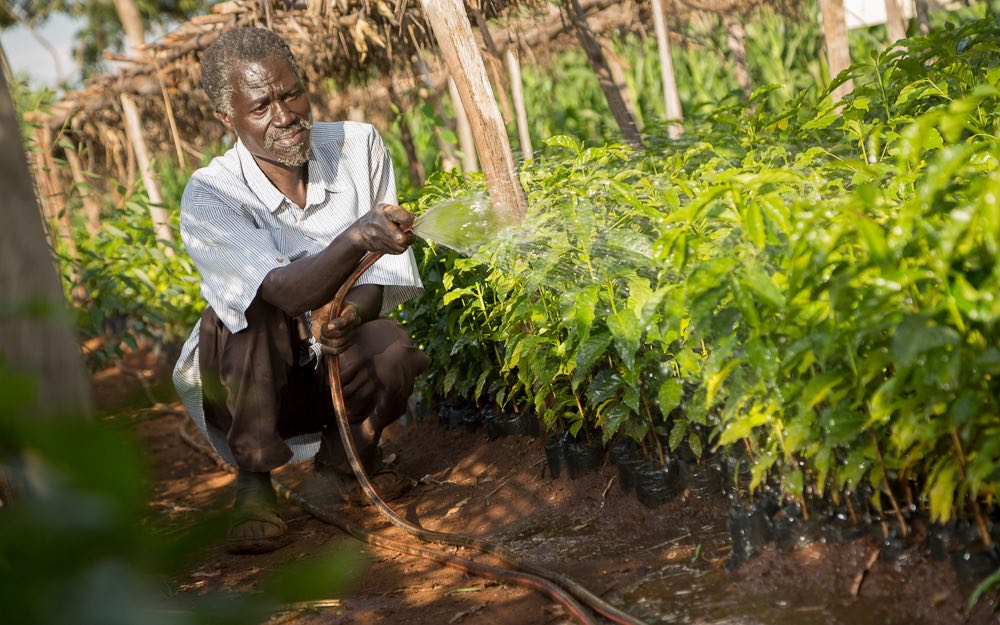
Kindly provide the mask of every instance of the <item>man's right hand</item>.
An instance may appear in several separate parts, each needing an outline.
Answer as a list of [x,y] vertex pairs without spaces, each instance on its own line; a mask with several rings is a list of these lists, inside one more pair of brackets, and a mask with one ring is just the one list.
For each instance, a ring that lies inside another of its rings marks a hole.
[[414,221],[414,215],[399,206],[390,204],[379,204],[355,222],[354,227],[361,245],[368,251],[378,253],[399,254],[404,252],[414,241],[416,237],[410,231]]

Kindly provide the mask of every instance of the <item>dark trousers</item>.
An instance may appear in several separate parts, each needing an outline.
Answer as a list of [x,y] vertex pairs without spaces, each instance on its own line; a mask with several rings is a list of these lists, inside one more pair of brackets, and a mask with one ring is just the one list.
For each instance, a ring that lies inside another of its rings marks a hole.
[[[284,439],[300,434],[324,432],[318,461],[349,472],[339,440],[325,365],[315,366],[315,361],[299,366],[300,343],[295,319],[257,297],[246,312],[248,327],[234,334],[228,330],[210,307],[203,312],[199,340],[199,361],[203,387],[203,403],[206,421],[227,434],[228,443],[240,469],[251,471],[269,471],[286,463],[293,455]],[[339,356],[348,418],[363,459],[373,459],[382,430],[403,414],[416,377],[431,364],[428,357],[413,346],[406,332],[395,321],[380,319],[362,324],[356,332],[354,343]]]

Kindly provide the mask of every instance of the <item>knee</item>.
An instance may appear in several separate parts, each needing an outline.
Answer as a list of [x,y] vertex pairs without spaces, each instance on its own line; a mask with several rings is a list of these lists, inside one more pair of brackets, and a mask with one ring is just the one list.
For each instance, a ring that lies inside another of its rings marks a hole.
[[404,378],[411,380],[429,367],[430,363],[430,358],[414,345],[407,332],[395,321],[384,319],[380,319],[365,324],[361,326],[378,338],[368,344],[377,346],[372,353],[379,366],[389,370],[405,372]]

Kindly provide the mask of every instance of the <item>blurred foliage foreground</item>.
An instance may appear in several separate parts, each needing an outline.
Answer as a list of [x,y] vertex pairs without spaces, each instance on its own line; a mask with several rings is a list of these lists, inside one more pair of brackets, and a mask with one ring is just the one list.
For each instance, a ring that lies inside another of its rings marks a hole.
[[[426,378],[426,394],[536,412],[548,428],[608,444],[627,437],[664,462],[721,453],[739,458],[745,468],[732,474],[752,490],[766,486],[807,507],[809,499],[857,494],[899,519],[920,508],[939,521],[970,514],[982,522],[1000,484],[1000,331],[1000,273],[995,262],[1000,242],[1000,30],[994,21],[980,20],[902,42],[892,50],[872,53],[837,80],[853,79],[855,91],[839,104],[802,94],[778,107],[767,101],[778,87],[758,88],[748,103],[716,108],[691,125],[681,142],[662,142],[639,154],[618,145],[586,148],[567,136],[550,138],[543,156],[520,173],[532,207],[525,224],[466,259],[434,246],[421,251],[426,294],[399,314],[436,363]],[[437,176],[416,204],[418,212],[446,200],[475,194],[481,187],[458,178]]]

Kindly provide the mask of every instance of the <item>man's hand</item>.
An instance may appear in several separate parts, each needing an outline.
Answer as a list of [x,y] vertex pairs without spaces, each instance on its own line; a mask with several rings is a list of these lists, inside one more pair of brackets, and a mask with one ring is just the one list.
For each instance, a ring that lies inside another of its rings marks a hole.
[[361,244],[368,251],[379,253],[398,254],[402,253],[415,241],[415,236],[408,230],[412,227],[415,216],[399,206],[390,204],[379,204],[355,222],[354,227]]
[[348,349],[353,343],[356,330],[360,327],[363,322],[362,318],[353,304],[349,303],[344,307],[340,316],[333,319],[322,328],[320,334],[320,342],[323,353],[330,355],[337,355]]

